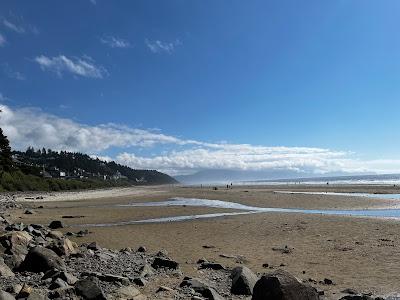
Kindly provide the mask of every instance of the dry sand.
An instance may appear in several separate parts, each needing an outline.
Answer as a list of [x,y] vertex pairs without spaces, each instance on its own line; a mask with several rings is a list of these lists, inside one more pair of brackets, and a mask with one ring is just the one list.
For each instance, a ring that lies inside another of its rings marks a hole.
[[[262,264],[266,263],[274,269],[279,268],[285,269],[302,279],[311,279],[319,281],[330,277],[336,285],[313,284],[326,292],[328,299],[337,299],[342,289],[349,288],[381,295],[400,292],[400,221],[368,218],[280,213],[264,213],[202,220],[157,224],[144,224],[110,227],[94,227],[88,228],[92,233],[85,237],[75,239],[79,243],[96,240],[105,247],[117,249],[127,247],[135,248],[143,244],[153,251],[157,251],[161,248],[166,249],[174,259],[180,262],[185,272],[190,273],[196,269],[195,262],[201,257],[220,262],[230,267],[236,265],[235,259],[219,257],[222,254],[242,257],[247,265],[258,272],[267,272],[270,268],[263,268]],[[35,209],[36,215],[25,215],[20,212],[16,215],[25,223],[39,223],[46,224],[65,215],[85,216],[81,218],[62,219],[65,224],[70,225],[137,220],[156,217],[233,211],[224,209],[185,207],[145,207],[125,208],[109,206],[110,204],[164,200],[171,197],[191,197],[223,200],[264,207],[301,208],[317,209],[330,208],[340,209],[390,207],[398,206],[400,200],[385,200],[355,197],[274,193],[275,190],[361,192],[398,193],[400,188],[385,186],[270,186],[236,187],[231,190],[221,189],[214,191],[210,188],[178,187],[151,187],[104,190],[91,192],[69,193],[56,193],[52,195],[43,195],[46,199],[27,202],[26,205],[34,208],[42,205],[44,209]],[[285,254],[271,249],[287,246],[294,249],[291,254]],[[67,227],[63,231],[77,231],[83,228]],[[206,244],[215,248],[203,248]],[[27,196],[21,195],[20,200]],[[96,207],[87,206],[100,205]]]

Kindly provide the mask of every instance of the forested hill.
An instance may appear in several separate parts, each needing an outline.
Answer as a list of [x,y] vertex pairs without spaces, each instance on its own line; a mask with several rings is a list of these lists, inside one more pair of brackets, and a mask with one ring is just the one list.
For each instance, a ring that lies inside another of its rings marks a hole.
[[119,180],[128,181],[134,184],[168,184],[177,183],[177,181],[168,175],[154,170],[138,170],[112,162],[107,162],[93,158],[86,154],[63,151],[59,152],[48,149],[36,150],[32,148],[28,148],[25,152],[17,151],[13,151],[13,162],[25,173],[29,173],[33,175],[51,178],[80,179],[99,179],[107,181],[112,181]]

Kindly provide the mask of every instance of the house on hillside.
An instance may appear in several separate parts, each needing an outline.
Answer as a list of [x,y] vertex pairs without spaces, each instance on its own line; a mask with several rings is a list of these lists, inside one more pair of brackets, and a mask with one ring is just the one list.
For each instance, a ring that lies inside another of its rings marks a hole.
[[128,177],[123,175],[118,171],[112,176],[112,179],[117,180],[124,179],[128,179]]

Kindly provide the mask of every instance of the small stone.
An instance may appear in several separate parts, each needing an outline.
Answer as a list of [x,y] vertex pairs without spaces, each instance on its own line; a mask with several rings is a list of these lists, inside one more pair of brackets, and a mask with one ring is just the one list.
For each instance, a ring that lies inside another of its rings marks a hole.
[[139,252],[143,253],[147,251],[146,247],[144,246],[140,246],[137,250],[137,252]]
[[172,292],[175,291],[171,288],[165,286],[161,286],[157,289],[156,293],[163,292]]
[[140,300],[146,300],[147,298],[146,296],[142,295],[140,291],[133,286],[127,286],[117,289],[113,294],[114,298],[112,299],[121,299]]
[[98,242],[91,242],[87,247],[87,249],[91,250],[96,251],[101,249],[97,243]]
[[47,226],[51,229],[59,229],[64,227],[61,221],[57,220],[53,221],[48,225],[50,226]]
[[47,235],[47,237],[54,239],[62,239],[63,237],[63,233],[59,231],[57,231],[53,230],[55,231],[50,231]]
[[143,279],[145,278],[139,277],[135,277],[137,278],[133,278],[132,282],[137,285],[140,286],[145,286],[147,284],[147,280]]
[[342,289],[341,293],[350,294],[350,295],[354,295],[358,294],[358,291],[355,290],[350,288],[347,288],[343,290]]
[[24,284],[21,289],[19,293],[18,294],[17,298],[25,298],[29,297],[29,296],[32,292],[33,291],[32,287],[28,286],[30,285]]
[[200,265],[199,269],[207,269],[220,270],[224,270],[225,268],[224,266],[218,263],[208,262],[204,262]]
[[68,287],[68,285],[65,281],[60,278],[56,278],[58,279],[55,279],[49,287],[49,289],[53,290],[59,288],[63,288]]

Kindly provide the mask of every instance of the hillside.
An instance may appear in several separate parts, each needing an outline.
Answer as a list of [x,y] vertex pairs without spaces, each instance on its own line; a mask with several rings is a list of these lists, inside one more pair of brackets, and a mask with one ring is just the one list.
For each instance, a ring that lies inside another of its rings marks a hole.
[[36,150],[32,148],[28,148],[25,152],[17,151],[13,151],[13,158],[14,164],[26,174],[30,174],[46,178],[75,179],[93,179],[107,181],[125,181],[134,184],[166,184],[177,183],[177,181],[166,174],[153,170],[136,170],[129,167],[118,164],[112,161],[108,162],[93,158],[86,154],[63,151],[59,152],[44,149],[40,150]]

